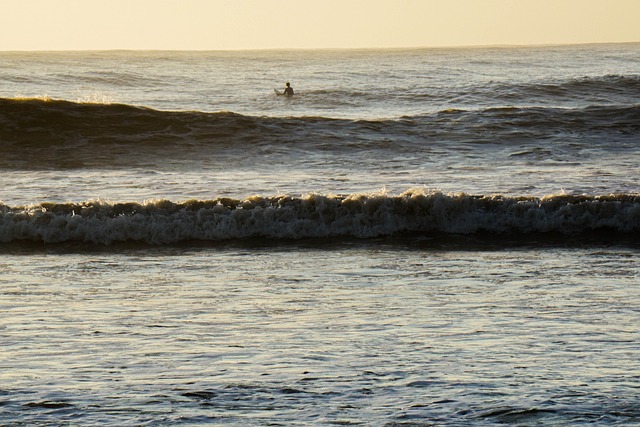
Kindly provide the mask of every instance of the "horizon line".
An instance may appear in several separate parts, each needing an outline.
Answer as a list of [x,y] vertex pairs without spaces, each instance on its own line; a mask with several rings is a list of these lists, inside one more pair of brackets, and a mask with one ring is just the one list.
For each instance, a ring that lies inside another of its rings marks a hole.
[[512,43],[465,45],[440,45],[428,46],[424,45],[406,46],[368,47],[283,47],[261,48],[229,48],[207,49],[200,48],[192,49],[170,48],[108,48],[82,49],[78,48],[68,49],[14,49],[0,50],[0,53],[24,53],[87,52],[256,52],[279,51],[329,51],[404,50],[473,49],[487,49],[532,48],[585,46],[604,45],[623,45],[640,44],[640,40],[636,41],[588,42],[546,43]]

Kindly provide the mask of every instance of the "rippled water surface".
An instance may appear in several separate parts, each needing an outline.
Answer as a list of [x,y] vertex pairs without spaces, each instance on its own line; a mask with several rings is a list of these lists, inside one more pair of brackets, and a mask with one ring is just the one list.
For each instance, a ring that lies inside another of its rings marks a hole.
[[640,386],[638,253],[633,247],[564,247],[560,245],[499,248],[479,243],[471,250],[442,242],[355,244],[290,244],[252,248],[234,245],[212,248],[123,249],[117,252],[95,250],[82,254],[62,249],[42,252],[27,249],[3,253],[0,269],[7,280],[1,290],[3,344],[0,399],[4,410],[0,422],[6,425],[226,425],[308,424],[411,425],[426,423],[461,425],[617,423],[632,425],[640,420],[637,395]]

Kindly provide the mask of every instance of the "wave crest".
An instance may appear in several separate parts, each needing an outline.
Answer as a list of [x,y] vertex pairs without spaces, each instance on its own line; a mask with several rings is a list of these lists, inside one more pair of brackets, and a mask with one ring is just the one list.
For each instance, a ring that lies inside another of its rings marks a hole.
[[576,234],[608,229],[620,233],[640,233],[640,194],[597,196],[554,195],[541,198],[494,195],[480,196],[411,190],[395,196],[383,194],[355,194],[344,196],[315,194],[299,197],[281,195],[271,197],[255,196],[244,199],[223,198],[212,200],[192,200],[178,203],[165,200],[150,201],[145,203],[116,203],[97,200],[80,203],[59,204],[47,203],[22,207],[0,206],[0,242],[26,241],[49,243],[77,241],[108,245],[116,242],[137,241],[152,244],[168,244],[191,240],[210,241],[255,238],[290,239],[340,237],[370,238],[387,236],[438,233],[467,235],[486,232],[501,235],[513,233],[529,234],[546,233]]
[[123,104],[88,104],[57,100],[29,99],[0,99],[0,168],[28,168],[127,167],[154,162],[159,168],[169,159],[179,159],[186,162],[204,158],[213,159],[223,151],[241,156],[258,146],[294,147],[308,151],[330,151],[407,149],[413,152],[429,151],[436,144],[455,150],[459,144],[485,146],[487,142],[498,145],[516,145],[544,141],[558,146],[577,144],[589,146],[616,146],[631,139],[634,143],[640,133],[640,105],[625,106],[605,105],[576,109],[541,107],[494,107],[476,111],[456,109],[392,119],[366,120],[340,119],[325,117],[266,117],[250,116],[229,112],[163,111]]
[[560,81],[556,81],[516,84],[494,84],[492,88],[494,96],[498,99],[510,102],[525,100],[532,102],[538,102],[561,101],[596,102],[608,104],[624,103],[640,94],[640,75],[605,75],[603,76],[588,76]]
[[304,136],[304,132],[325,133],[365,132],[383,132],[392,135],[411,135],[457,128],[461,131],[496,130],[497,125],[540,132],[562,126],[568,131],[598,130],[607,123],[610,130],[617,127],[640,132],[640,105],[598,105],[576,109],[552,107],[490,107],[480,110],[450,109],[394,119],[362,120],[321,117],[283,117],[249,116],[231,112],[165,111],[134,105],[106,103],[85,103],[45,99],[0,99],[0,139],[4,144],[27,142],[33,145],[53,145],[82,141],[98,143],[172,143],[188,141],[221,142],[233,139],[235,143],[268,140],[289,135]]

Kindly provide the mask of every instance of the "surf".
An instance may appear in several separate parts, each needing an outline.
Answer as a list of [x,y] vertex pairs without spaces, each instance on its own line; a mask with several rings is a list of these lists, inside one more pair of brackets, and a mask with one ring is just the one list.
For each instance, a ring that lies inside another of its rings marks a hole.
[[178,202],[158,200],[141,203],[95,200],[79,203],[43,203],[19,207],[0,205],[0,243],[27,241],[46,243],[83,242],[101,245],[132,241],[156,245],[171,244],[186,241],[217,241],[264,238],[271,239],[353,238],[366,239],[402,235],[421,236],[432,234],[471,235],[486,233],[501,236],[516,234],[534,235],[550,233],[573,235],[602,231],[634,235],[640,233],[640,194],[586,195],[552,195],[540,198],[523,196],[477,195],[409,190],[397,195],[378,193],[357,193],[346,195],[312,194],[297,197],[285,195],[271,196],[254,196],[242,199],[224,198]]

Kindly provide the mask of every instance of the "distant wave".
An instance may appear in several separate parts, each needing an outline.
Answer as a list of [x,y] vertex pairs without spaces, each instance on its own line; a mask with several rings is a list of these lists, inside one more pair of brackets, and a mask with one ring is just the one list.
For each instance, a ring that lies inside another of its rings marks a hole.
[[452,145],[466,143],[517,144],[528,141],[554,140],[562,142],[573,139],[580,143],[595,143],[604,144],[624,138],[637,138],[640,133],[640,104],[627,106],[598,106],[576,109],[541,107],[503,107],[480,110],[449,110],[394,119],[376,120],[337,119],[328,117],[266,117],[248,116],[230,112],[162,111],[132,105],[79,103],[60,100],[22,99],[0,99],[0,167],[10,168],[17,161],[21,167],[36,167],[54,159],[74,165],[100,162],[105,166],[135,162],[142,154],[155,152],[161,145],[167,157],[172,151],[182,152],[184,147],[197,147],[200,151],[230,148],[242,150],[251,145],[291,144],[309,149],[387,149],[402,146],[418,149],[422,146],[437,144]]
[[82,242],[105,245],[128,241],[162,245],[186,241],[217,241],[254,238],[287,239],[352,237],[359,238],[437,233],[471,235],[479,233],[489,233],[497,235],[554,233],[569,235],[602,231],[629,234],[640,233],[640,194],[627,194],[600,196],[555,195],[542,198],[494,196],[480,196],[411,190],[396,196],[381,194],[354,194],[347,196],[313,194],[302,197],[279,196],[238,199],[193,200],[177,203],[165,200],[142,203],[126,203],[99,201],[63,204],[44,203],[22,207],[0,206],[0,242],[32,241],[45,243]]
[[379,101],[381,97],[407,103],[440,103],[452,98],[464,105],[469,104],[535,105],[550,106],[575,103],[582,105],[593,103],[608,105],[623,105],[640,98],[640,74],[636,75],[617,75],[587,76],[580,78],[546,80],[524,83],[519,83],[495,81],[485,85],[468,85],[443,89],[424,87],[406,88],[402,90],[395,88],[384,88],[382,92],[362,89],[318,89],[305,92],[305,96],[310,96],[317,99],[340,103],[345,105],[366,104]]
[[557,81],[545,81],[533,83],[513,84],[494,83],[489,89],[493,92],[494,97],[505,102],[541,102],[547,104],[560,101],[594,102],[608,104],[624,103],[631,99],[640,99],[640,74],[636,75],[620,75],[586,76],[582,78]]

